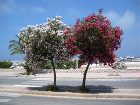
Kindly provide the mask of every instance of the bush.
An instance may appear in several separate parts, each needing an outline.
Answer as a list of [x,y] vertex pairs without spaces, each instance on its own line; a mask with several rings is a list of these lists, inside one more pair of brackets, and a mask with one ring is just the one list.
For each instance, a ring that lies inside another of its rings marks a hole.
[[11,61],[0,61],[0,68],[10,68],[13,64]]
[[45,69],[51,69],[52,67],[51,62],[49,61],[40,65],[40,68]]
[[127,69],[127,65],[123,62],[118,61],[118,62],[115,63],[112,68],[115,69]]
[[75,68],[76,63],[74,62],[76,61],[61,61],[63,62],[59,62],[56,64],[56,68],[59,69],[66,69]]
[[[66,69],[75,68],[76,62],[74,61],[60,61],[55,64],[56,69]],[[48,62],[41,65],[39,66],[43,69],[51,69],[52,67],[51,62],[49,60]]]

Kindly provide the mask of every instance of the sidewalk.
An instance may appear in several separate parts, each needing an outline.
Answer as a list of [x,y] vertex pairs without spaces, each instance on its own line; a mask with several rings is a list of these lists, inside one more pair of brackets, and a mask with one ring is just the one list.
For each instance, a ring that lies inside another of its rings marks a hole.
[[[87,79],[132,79],[130,78],[136,79],[140,79],[140,72],[130,73],[114,73],[116,72],[112,73],[114,72],[110,73],[89,73],[91,72],[87,73]],[[45,78],[53,78],[53,73],[42,73],[40,74],[32,75],[26,76],[28,75],[22,75],[21,72],[1,72],[0,70],[0,76],[8,76],[23,77],[30,77]],[[83,73],[56,73],[57,78],[67,78],[78,79],[82,79],[83,77]]]
[[[135,78],[140,79],[140,72],[138,73],[87,73],[87,79],[122,79]],[[57,78],[68,78],[79,79],[83,78],[83,73],[57,73],[56,76],[57,74]],[[45,73],[43,74],[36,74],[35,78],[36,77],[41,78],[53,78],[53,73]]]

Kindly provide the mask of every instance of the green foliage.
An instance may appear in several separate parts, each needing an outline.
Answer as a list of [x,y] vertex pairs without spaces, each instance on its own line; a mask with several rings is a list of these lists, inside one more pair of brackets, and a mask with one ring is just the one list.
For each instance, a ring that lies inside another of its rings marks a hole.
[[48,61],[45,63],[40,64],[40,68],[45,69],[51,69],[52,67],[51,63],[52,62]]
[[13,63],[10,61],[0,61],[0,68],[10,68],[11,67]]
[[66,69],[75,68],[75,61],[62,61],[57,63],[56,64],[56,68],[59,69]]
[[8,43],[10,43],[9,47],[11,54],[11,55],[18,54],[25,54],[23,42],[23,38],[18,36],[16,37],[19,39],[15,40],[12,40]]
[[[74,61],[60,61],[56,63],[55,64],[56,69],[66,69],[75,68],[76,62]],[[50,61],[48,61],[45,63],[40,64],[40,68],[45,69],[52,69],[52,66]]]

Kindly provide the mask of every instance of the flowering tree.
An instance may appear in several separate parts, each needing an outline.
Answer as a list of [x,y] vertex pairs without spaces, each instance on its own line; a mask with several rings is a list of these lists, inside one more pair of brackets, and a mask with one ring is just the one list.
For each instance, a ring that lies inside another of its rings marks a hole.
[[99,14],[93,14],[88,16],[81,20],[77,20],[75,26],[66,30],[65,33],[67,36],[65,43],[67,47],[71,51],[71,55],[80,54],[80,59],[81,65],[85,63],[87,63],[87,66],[84,72],[83,77],[82,88],[81,86],[82,91],[85,91],[87,89],[85,88],[86,76],[87,72],[90,65],[91,64],[97,61],[100,63],[104,63],[102,64],[111,66],[115,61],[115,51],[120,47],[121,39],[121,35],[123,34],[122,30],[118,27],[113,27],[108,19],[101,14],[102,11],[99,11]]
[[[31,41],[30,42],[30,37],[33,31],[33,27],[32,29],[31,26],[29,26],[26,28],[21,29],[21,30],[17,36],[18,37],[18,41],[17,42],[19,43],[16,43],[14,44],[13,40],[9,42],[12,44],[10,44],[9,48],[16,49],[14,50],[21,49],[18,51],[17,52],[21,51],[20,52],[22,51],[22,55],[23,54],[26,56],[24,58],[26,62],[25,63],[25,67],[27,71],[27,75],[29,75],[29,74],[34,72],[32,66],[33,68],[33,61],[31,60],[32,56],[31,55],[30,57],[28,52]],[[11,46],[11,45],[15,45],[16,44],[16,46]]]
[[51,61],[51,64],[53,68],[54,76],[54,81],[53,88],[55,91],[56,87],[56,79],[55,62],[56,62],[64,60],[68,60],[69,58],[69,54],[67,49],[64,44],[64,38],[63,40],[64,34],[63,30],[67,27],[66,26],[61,20],[61,17],[56,16],[54,19],[47,19],[49,20],[45,23],[33,26],[29,26],[21,31],[19,35],[21,37],[25,36],[28,37],[28,42],[27,40],[24,44],[25,48],[26,60],[28,67],[29,67],[33,70],[38,67],[39,64],[40,66],[40,63],[48,61],[48,60]]

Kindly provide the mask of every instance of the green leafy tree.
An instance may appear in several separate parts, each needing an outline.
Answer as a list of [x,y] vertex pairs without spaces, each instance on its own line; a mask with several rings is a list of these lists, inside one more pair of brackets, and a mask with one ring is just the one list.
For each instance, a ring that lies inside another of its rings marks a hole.
[[25,54],[23,42],[22,43],[23,39],[22,39],[18,36],[16,37],[19,38],[16,40],[12,40],[8,43],[10,43],[9,47],[11,54],[11,55],[18,54]]
[[0,61],[0,68],[10,68],[11,67],[13,63],[10,61]]
[[[27,45],[29,39],[29,35],[31,31],[32,30],[28,30],[28,32],[23,29],[17,36],[16,34],[17,40],[12,40],[8,43],[10,43],[9,47],[11,54],[11,55],[20,54],[24,54],[25,56],[26,57],[25,53],[26,55],[26,50],[24,49],[28,46]],[[24,67],[25,67],[27,71],[27,75],[29,75],[32,71],[27,62],[25,62]]]

